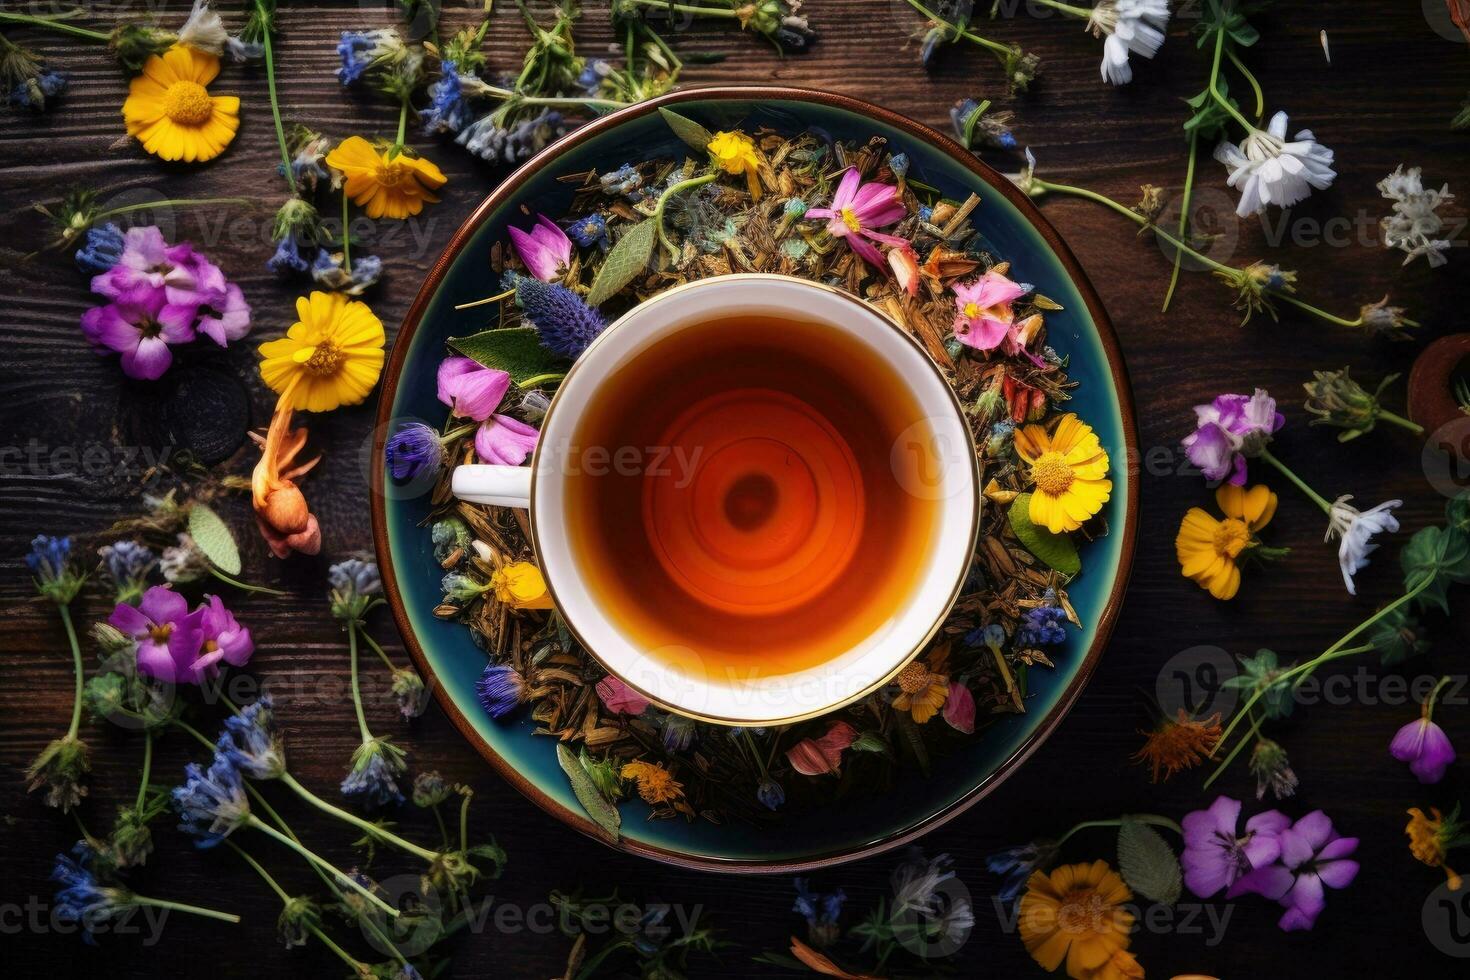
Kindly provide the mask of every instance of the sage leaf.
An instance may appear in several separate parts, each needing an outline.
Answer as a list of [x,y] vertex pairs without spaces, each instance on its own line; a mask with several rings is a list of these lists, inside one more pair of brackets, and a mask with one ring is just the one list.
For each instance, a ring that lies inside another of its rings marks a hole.
[[1118,840],[1119,870],[1124,880],[1134,892],[1154,901],[1170,905],[1178,901],[1181,894],[1181,870],[1179,860],[1170,846],[1154,828],[1133,817],[1123,816],[1119,831]]
[[618,293],[648,266],[654,247],[656,221],[651,219],[642,221],[626,231],[611,249],[597,273],[586,300],[590,306],[597,307]]
[[1021,544],[1032,554],[1051,568],[1069,577],[1077,575],[1081,570],[1081,562],[1075,545],[1070,537],[1064,534],[1056,534],[1034,524],[1029,517],[1029,505],[1033,494],[1028,492],[1017,495],[1008,510],[1009,523]]
[[195,502],[190,507],[188,517],[189,532],[198,547],[213,565],[226,574],[233,576],[239,574],[242,566],[239,550],[232,533],[223,520],[206,504]]
[[704,153],[713,137],[711,133],[701,125],[690,119],[666,108],[660,108],[660,114],[671,129],[680,139],[697,152]]
[[567,776],[574,793],[588,815],[594,822],[611,840],[616,841],[620,838],[620,814],[617,808],[600,793],[576,756],[563,744],[558,744],[556,748],[558,761],[562,769]]
[[532,378],[565,370],[566,362],[541,344],[538,330],[529,326],[490,329],[470,336],[449,338],[447,344],[452,350],[487,367],[508,372],[513,382],[520,385]]

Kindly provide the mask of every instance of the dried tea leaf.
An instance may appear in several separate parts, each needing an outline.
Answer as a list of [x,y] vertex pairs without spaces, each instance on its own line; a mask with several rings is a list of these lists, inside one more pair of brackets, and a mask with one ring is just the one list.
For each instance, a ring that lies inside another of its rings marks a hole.
[[611,249],[598,272],[587,297],[588,304],[597,307],[618,293],[647,267],[652,254],[655,238],[655,221],[644,220],[626,231]]
[[1053,300],[1041,294],[1037,293],[1033,298],[1032,303],[1037,309],[1052,311],[1060,311],[1065,309],[1065,307]]
[[676,135],[691,148],[698,152],[706,152],[709,143],[713,137],[711,133],[701,125],[690,119],[666,108],[660,108],[660,114]]
[[597,826],[615,842],[620,838],[620,814],[617,808],[605,798],[597,788],[575,754],[562,743],[557,743],[558,762],[566,775],[577,798]]
[[241,560],[238,548],[231,531],[222,519],[207,505],[195,502],[189,509],[189,532],[200,549],[214,566],[227,575],[238,575],[241,571]]
[[1073,576],[1081,572],[1081,562],[1075,545],[1067,535],[1053,533],[1034,524],[1029,517],[1029,506],[1032,493],[1022,493],[1015,498],[1008,511],[1009,524],[1021,543],[1028,551],[1050,567],[1068,576]]
[[1124,816],[1119,830],[1118,845],[1119,868],[1121,875],[1132,890],[1146,898],[1168,905],[1175,903],[1181,895],[1181,870],[1179,860],[1162,836],[1152,827],[1132,817]]
[[468,336],[448,339],[447,344],[454,351],[487,367],[506,371],[517,385],[540,375],[559,372],[565,369],[565,362],[541,345],[538,332],[531,326],[492,329]]

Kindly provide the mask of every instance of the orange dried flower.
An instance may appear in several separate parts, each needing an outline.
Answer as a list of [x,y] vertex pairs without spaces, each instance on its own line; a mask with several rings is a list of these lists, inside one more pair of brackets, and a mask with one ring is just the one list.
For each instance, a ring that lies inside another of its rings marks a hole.
[[291,429],[292,410],[283,400],[277,407],[264,438],[252,433],[252,438],[261,446],[262,454],[252,474],[252,501],[260,531],[275,555],[282,559],[296,551],[313,556],[320,551],[321,533],[317,518],[310,512],[305,498],[295,481],[315,466],[320,456],[297,466],[294,461],[308,439],[305,428]]
[[1147,737],[1143,747],[1133,756],[1134,762],[1150,764],[1152,782],[1160,782],[1160,773],[1165,781],[1178,772],[1192,767],[1207,759],[1222,734],[1221,716],[1218,712],[1207,720],[1194,720],[1184,709],[1179,709],[1177,719],[1164,718],[1152,732],[1139,732]]

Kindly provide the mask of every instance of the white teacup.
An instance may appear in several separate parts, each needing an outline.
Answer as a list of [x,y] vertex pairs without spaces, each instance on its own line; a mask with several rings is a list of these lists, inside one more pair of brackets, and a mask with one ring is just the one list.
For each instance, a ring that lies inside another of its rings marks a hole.
[[[543,424],[538,448],[528,466],[461,465],[453,473],[453,493],[469,502],[528,509],[537,558],[558,609],[579,641],[611,673],[654,703],[687,716],[721,724],[759,726],[789,723],[822,714],[862,698],[888,682],[932,639],[962,588],[975,547],[981,501],[977,456],[964,412],[945,377],[912,336],[868,304],[846,292],[804,280],[772,274],[739,274],[712,278],[673,288],[635,307],[604,330],[575,363],[555,393]],[[595,600],[574,540],[566,532],[571,496],[567,491],[566,447],[573,446],[576,423],[606,380],[679,330],[736,314],[808,321],[831,331],[833,356],[841,356],[843,345],[859,345],[891,366],[918,415],[892,446],[893,478],[928,507],[932,542],[905,581],[905,595],[891,615],[844,650],[818,664],[786,673],[756,675],[712,663],[688,648],[649,650]]]

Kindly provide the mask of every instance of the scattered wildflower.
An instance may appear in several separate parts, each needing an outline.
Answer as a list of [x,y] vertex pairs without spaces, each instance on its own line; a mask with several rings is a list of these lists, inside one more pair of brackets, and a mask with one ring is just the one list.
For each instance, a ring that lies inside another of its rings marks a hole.
[[203,609],[190,612],[187,600],[168,586],[156,586],[146,591],[137,607],[119,602],[107,622],[138,641],[137,667],[140,674],[171,684],[190,683],[199,685],[205,678],[205,665],[199,663],[203,642]]
[[940,665],[944,658],[940,656],[929,662],[914,660],[901,670],[895,680],[898,690],[892,701],[895,710],[909,713],[915,723],[925,724],[944,707],[950,692],[949,676],[941,672]]
[[508,128],[502,125],[494,111],[469,124],[460,132],[455,141],[473,155],[491,163],[518,164],[533,156],[567,131],[567,124],[559,112],[548,110],[538,115],[522,119]]
[[163,549],[159,562],[160,571],[167,582],[174,584],[185,584],[198,580],[209,572],[209,563],[207,558],[187,532],[181,532],[176,536],[177,544]]
[[663,720],[660,733],[661,741],[665,748],[672,752],[686,751],[694,742],[696,733],[695,722],[691,719],[679,715],[671,714]]
[[199,658],[193,664],[194,672],[203,677],[213,677],[218,673],[221,660],[230,666],[242,667],[248,662],[254,651],[253,640],[249,629],[240,625],[218,596],[206,595],[198,611],[202,613],[200,627],[202,639]]
[[1018,423],[1029,421],[1036,421],[1044,417],[1047,411],[1048,403],[1045,393],[1040,389],[1027,384],[1008,372],[1002,381],[1001,392],[1013,422]]
[[38,534],[31,542],[30,550],[24,557],[38,592],[58,605],[64,606],[70,603],[80,589],[85,579],[77,570],[71,554],[72,544],[69,536],[57,537]]
[[1243,311],[1242,325],[1248,322],[1252,316],[1263,312],[1269,314],[1274,321],[1277,317],[1272,297],[1278,294],[1289,294],[1295,292],[1296,272],[1281,269],[1279,265],[1255,262],[1243,268],[1215,269],[1212,275],[1237,292],[1232,306],[1236,309]]
[[989,101],[980,102],[972,98],[967,98],[956,103],[950,110],[950,118],[955,135],[967,149],[975,149],[977,145],[1004,150],[1014,150],[1019,145],[1009,127],[1014,114],[1010,112],[988,113]]
[[1128,950],[1134,915],[1125,908],[1134,898],[1126,883],[1102,860],[1089,864],[1062,865],[1049,873],[1034,871],[1020,902],[1018,926],[1025,949],[1045,970],[1054,971],[1066,961],[1068,976],[1080,980],[1089,980],[1093,972],[1105,966],[1117,952]]
[[1392,214],[1383,218],[1380,224],[1385,246],[1406,252],[1405,266],[1422,254],[1431,268],[1445,265],[1448,260],[1446,254],[1453,244],[1449,239],[1434,237],[1445,229],[1445,220],[1436,212],[1440,206],[1455,199],[1446,183],[1437,191],[1424,189],[1420,167],[1406,169],[1401,165],[1376,185],[1380,194],[1392,203]]
[[407,765],[403,751],[386,738],[378,737],[364,740],[354,752],[348,773],[341,782],[340,790],[344,796],[371,809],[404,802],[404,798],[395,780],[406,772]]
[[415,805],[421,808],[429,808],[437,806],[448,800],[452,791],[451,786],[437,770],[427,770],[418,772],[413,782],[412,799]]
[[223,56],[229,36],[224,27],[220,15],[209,8],[207,0],[195,0],[190,13],[177,35],[177,44],[185,46],[218,57]]
[[211,96],[206,87],[219,73],[219,58],[215,55],[185,46],[175,46],[159,55],[149,57],[139,74],[131,80],[129,93],[122,110],[129,135],[136,137],[147,152],[167,161],[205,162],[218,156],[233,140],[239,125],[240,98],[233,96]]
[[419,422],[401,423],[398,430],[387,439],[385,446],[385,460],[394,479],[414,479],[422,475],[432,476],[437,474],[442,467],[445,456],[444,440],[433,427]]
[[768,775],[763,777],[757,787],[756,794],[758,801],[768,809],[773,811],[779,809],[785,802],[786,797],[783,787]]
[[415,670],[400,667],[392,672],[390,689],[404,721],[410,721],[421,716],[428,706],[429,700],[429,692],[423,680]]
[[590,307],[574,292],[559,284],[547,283],[528,277],[508,274],[502,286],[515,289],[515,298],[523,313],[523,318],[537,329],[542,345],[558,355],[575,360],[606,327],[606,322],[598,311]]
[[1341,539],[1339,549],[1339,563],[1347,591],[1351,596],[1356,594],[1353,576],[1369,563],[1367,556],[1379,546],[1371,540],[1379,533],[1398,531],[1400,524],[1391,511],[1403,504],[1403,500],[1390,500],[1365,511],[1360,511],[1346,502],[1353,498],[1346,494],[1333,502],[1330,509],[1328,530],[1324,540]]
[[420,124],[427,133],[458,133],[472,121],[472,108],[466,96],[462,79],[456,63],[451,60],[441,60],[440,65],[440,77],[428,86],[427,93],[431,102],[426,108],[419,110]]
[[992,269],[971,283],[953,283],[956,312],[954,327],[955,337],[967,346],[981,350],[993,350],[1009,339],[1013,350],[1016,346],[1013,332],[1016,325],[1011,303],[1029,291],[1028,287],[1014,282]]
[[1312,188],[1323,190],[1330,186],[1336,175],[1332,168],[1334,155],[1332,151],[1318,143],[1310,130],[1299,130],[1294,141],[1286,141],[1288,118],[1286,112],[1276,112],[1266,130],[1253,129],[1238,145],[1223,140],[1215,149],[1214,157],[1229,169],[1228,184],[1242,191],[1236,214],[1244,217],[1263,212],[1269,204],[1287,208],[1307,198]]
[[164,290],[138,287],[119,296],[112,303],[87,309],[81,317],[81,329],[92,347],[100,353],[120,354],[120,364],[126,376],[141,380],[156,380],[166,372],[173,360],[171,345],[184,344],[194,341],[193,308],[168,304]]
[[1406,308],[1389,305],[1389,297],[1385,296],[1381,301],[1360,307],[1359,319],[1364,329],[1372,334],[1385,336],[1395,339],[1403,339],[1407,337],[1406,328],[1418,327],[1417,323],[1405,316]]
[[1074,414],[1068,413],[1062,416],[1050,434],[1041,425],[1028,425],[1016,431],[1014,441],[1017,453],[1029,466],[1029,475],[1034,485],[1029,506],[1029,515],[1032,522],[1054,533],[1075,530],[1100,511],[1111,495],[1112,481],[1106,478],[1110,461],[1093,429]]
[[506,229],[517,254],[531,275],[545,282],[553,282],[561,279],[570,264],[573,248],[571,241],[561,227],[543,214],[538,214],[534,229],[528,232],[512,226]]
[[1470,835],[1465,824],[1460,818],[1460,808],[1457,804],[1448,817],[1442,817],[1440,809],[1431,807],[1428,817],[1419,807],[1407,809],[1410,819],[1405,828],[1412,857],[1429,867],[1440,868],[1446,873],[1449,891],[1458,891],[1462,885],[1461,876],[1446,864],[1449,851],[1470,844]]
[[68,79],[65,73],[48,67],[31,51],[0,35],[0,100],[40,113],[47,108],[47,99],[53,99],[65,90]]
[[1015,908],[1032,874],[1038,871],[1046,871],[1060,854],[1060,846],[1053,840],[1038,840],[991,854],[985,859],[988,870],[1002,878],[1002,885],[996,896],[1003,905]]
[[497,600],[516,610],[553,608],[551,598],[540,569],[532,562],[521,560],[506,564],[493,572],[489,584]]
[[901,220],[907,212],[895,186],[873,182],[863,185],[858,169],[850,168],[845,172],[828,208],[809,208],[804,216],[808,219],[827,218],[826,230],[833,236],[844,238],[852,250],[871,265],[881,269],[885,263],[874,242],[895,247],[907,245],[907,240],[875,230]]
[[803,775],[813,776],[839,772],[843,753],[857,740],[858,732],[852,725],[842,721],[832,721],[823,735],[817,738],[804,738],[791,747],[786,753],[788,761],[795,770]]
[[762,195],[762,188],[758,177],[761,159],[752,139],[739,131],[722,131],[714,134],[710,140],[707,148],[713,163],[726,173],[745,176],[749,193],[753,201],[759,201]]
[[1298,778],[1291,766],[1287,752],[1279,743],[1267,738],[1259,738],[1249,759],[1248,768],[1257,781],[1256,799],[1261,800],[1269,788],[1275,799],[1280,800],[1294,796],[1298,783]]
[[273,721],[272,700],[268,693],[263,693],[258,700],[245,708],[240,714],[228,717],[216,747],[217,754],[242,773],[254,779],[276,779],[286,772],[286,767],[283,740]]
[[124,233],[111,221],[87,229],[84,245],[76,251],[75,259],[78,268],[84,275],[95,276],[106,272],[120,262],[125,245]]
[[1181,708],[1175,719],[1163,718],[1152,732],[1143,733],[1146,737],[1145,744],[1133,757],[1135,762],[1148,764],[1151,769],[1151,780],[1156,783],[1162,778],[1166,780],[1179,772],[1197,765],[1208,757],[1222,733],[1219,712],[1205,720],[1192,719],[1186,710]]
[[1324,888],[1342,889],[1351,884],[1359,870],[1359,863],[1350,859],[1359,843],[1357,838],[1345,838],[1338,834],[1326,814],[1318,810],[1304,816],[1280,832],[1281,851],[1278,862],[1254,869],[1236,880],[1226,893],[1229,899],[1248,892],[1258,894],[1279,902],[1286,910],[1278,923],[1284,931],[1310,930],[1325,907]]
[[1065,611],[1058,605],[1043,605],[1027,610],[1024,618],[1016,633],[1015,642],[1018,647],[1036,647],[1060,645],[1066,641],[1065,624],[1067,620]]
[[266,265],[280,276],[307,272],[311,264],[309,255],[324,235],[320,216],[314,205],[300,197],[291,197],[278,210],[272,223],[272,239],[276,244],[276,249]]
[[52,740],[31,762],[26,771],[27,792],[33,792],[42,787],[46,789],[46,805],[67,812],[79,804],[89,791],[81,781],[90,770],[89,751],[87,744],[74,734]]
[[1239,801],[1220,795],[1208,808],[1188,813],[1182,821],[1184,849],[1180,859],[1184,874],[1184,884],[1199,898],[1208,898],[1231,886],[1241,875],[1274,862],[1281,853],[1280,833],[1292,824],[1290,818],[1274,810],[1255,815],[1247,820],[1243,835],[1237,831],[1242,805]]
[[364,137],[352,136],[344,140],[325,157],[326,164],[342,173],[345,179],[344,192],[371,218],[400,219],[419,214],[425,203],[438,203],[434,192],[448,181],[445,175],[429,160],[414,156],[405,148],[394,154],[390,151],[378,152]]
[[1350,377],[1350,369],[1345,367],[1339,371],[1313,371],[1314,380],[1303,385],[1307,393],[1305,409],[1315,417],[1311,424],[1326,424],[1346,430],[1338,436],[1339,441],[1346,442],[1372,430],[1381,415],[1393,416],[1381,407],[1380,397],[1384,389],[1397,379],[1398,375],[1387,375],[1374,391],[1370,393]]
[[265,384],[281,396],[281,402],[288,408],[319,412],[361,403],[376,383],[383,367],[385,335],[382,323],[364,302],[349,300],[340,294],[314,291],[307,297],[298,298],[296,304],[298,320],[289,327],[285,337],[259,345],[260,371]]
[[644,179],[640,171],[629,163],[625,163],[618,168],[600,176],[598,180],[603,193],[612,196],[623,196],[636,203],[646,195],[643,189]]
[[1192,507],[1183,518],[1175,541],[1176,553],[1183,574],[1218,599],[1229,600],[1237,594],[1241,580],[1240,559],[1250,553],[1272,558],[1280,552],[1262,546],[1256,534],[1272,520],[1278,504],[1277,495],[1264,485],[1247,488],[1227,483],[1216,489],[1216,502],[1225,518],[1219,520],[1201,508]]
[[341,292],[348,296],[360,296],[380,280],[382,273],[382,259],[372,255],[361,255],[351,260],[350,269],[346,267],[346,253],[320,248],[310,267],[311,276],[314,282],[326,289]]
[[115,918],[124,925],[139,906],[148,906],[191,913],[238,924],[239,916],[175,902],[165,902],[138,895],[113,879],[109,856],[101,854],[89,840],[78,840],[69,855],[57,854],[50,877],[59,885],[52,914],[57,921],[81,925],[85,943],[95,944],[94,934]]
[[1096,36],[1105,38],[1101,75],[1104,80],[1116,86],[1132,81],[1132,71],[1129,61],[1130,52],[1151,60],[1162,45],[1170,15],[1168,0],[1101,0],[1092,9],[1086,28]]
[[307,438],[305,431],[291,429],[292,408],[277,406],[261,446],[261,457],[251,475],[252,501],[259,530],[274,554],[282,559],[297,551],[307,554],[318,554],[321,544],[321,531],[316,516],[310,512],[305,497],[295,480],[314,467],[317,459],[297,465],[296,459]]
[[1409,765],[1409,769],[1422,784],[1436,784],[1442,780],[1448,767],[1455,761],[1456,753],[1448,737],[1441,727],[1432,720],[1434,706],[1439,693],[1450,679],[1445,678],[1435,688],[1422,704],[1421,717],[1401,727],[1390,742],[1389,751],[1394,758]]
[[476,692],[480,704],[491,718],[496,719],[503,717],[522,703],[526,696],[526,685],[524,677],[511,666],[491,663],[487,665],[476,685]]
[[217,754],[206,772],[196,763],[189,763],[185,769],[185,783],[172,791],[173,803],[181,818],[179,829],[195,837],[196,846],[203,848],[214,846],[241,826],[252,816],[241,773],[228,759]]
[[650,705],[649,701],[618,678],[608,675],[598,682],[595,688],[598,697],[604,707],[612,713],[633,716],[641,715]]
[[808,924],[808,940],[813,947],[824,948],[831,946],[840,938],[841,932],[839,921],[847,896],[841,888],[825,893],[811,891],[808,878],[796,878],[794,884],[796,895],[793,911],[802,916]]
[[609,247],[608,231],[606,219],[601,213],[595,213],[579,218],[568,227],[567,231],[575,242],[582,247],[591,247],[595,246],[604,251]]
[[382,593],[382,585],[379,569],[375,562],[352,558],[333,565],[328,569],[329,601],[332,616],[345,624],[358,622]]
[[676,804],[683,800],[684,793],[683,786],[658,762],[633,761],[623,765],[620,771],[621,778],[635,780],[639,796],[649,805]]
[[354,85],[370,70],[379,70],[407,57],[407,47],[398,32],[390,27],[365,31],[345,31],[341,33],[337,48],[341,63],[337,73],[340,82],[344,85]]
[[950,727],[965,734],[973,734],[975,727],[976,706],[974,697],[967,686],[957,681],[951,681],[946,699],[942,709],[942,717]]
[[1246,481],[1246,459],[1258,456],[1285,422],[1284,416],[1276,410],[1276,403],[1265,390],[1257,388],[1252,395],[1229,394],[1217,396],[1211,404],[1195,406],[1196,430],[1186,437],[1181,444],[1191,462],[1212,482],[1227,479],[1231,483],[1242,487]]

